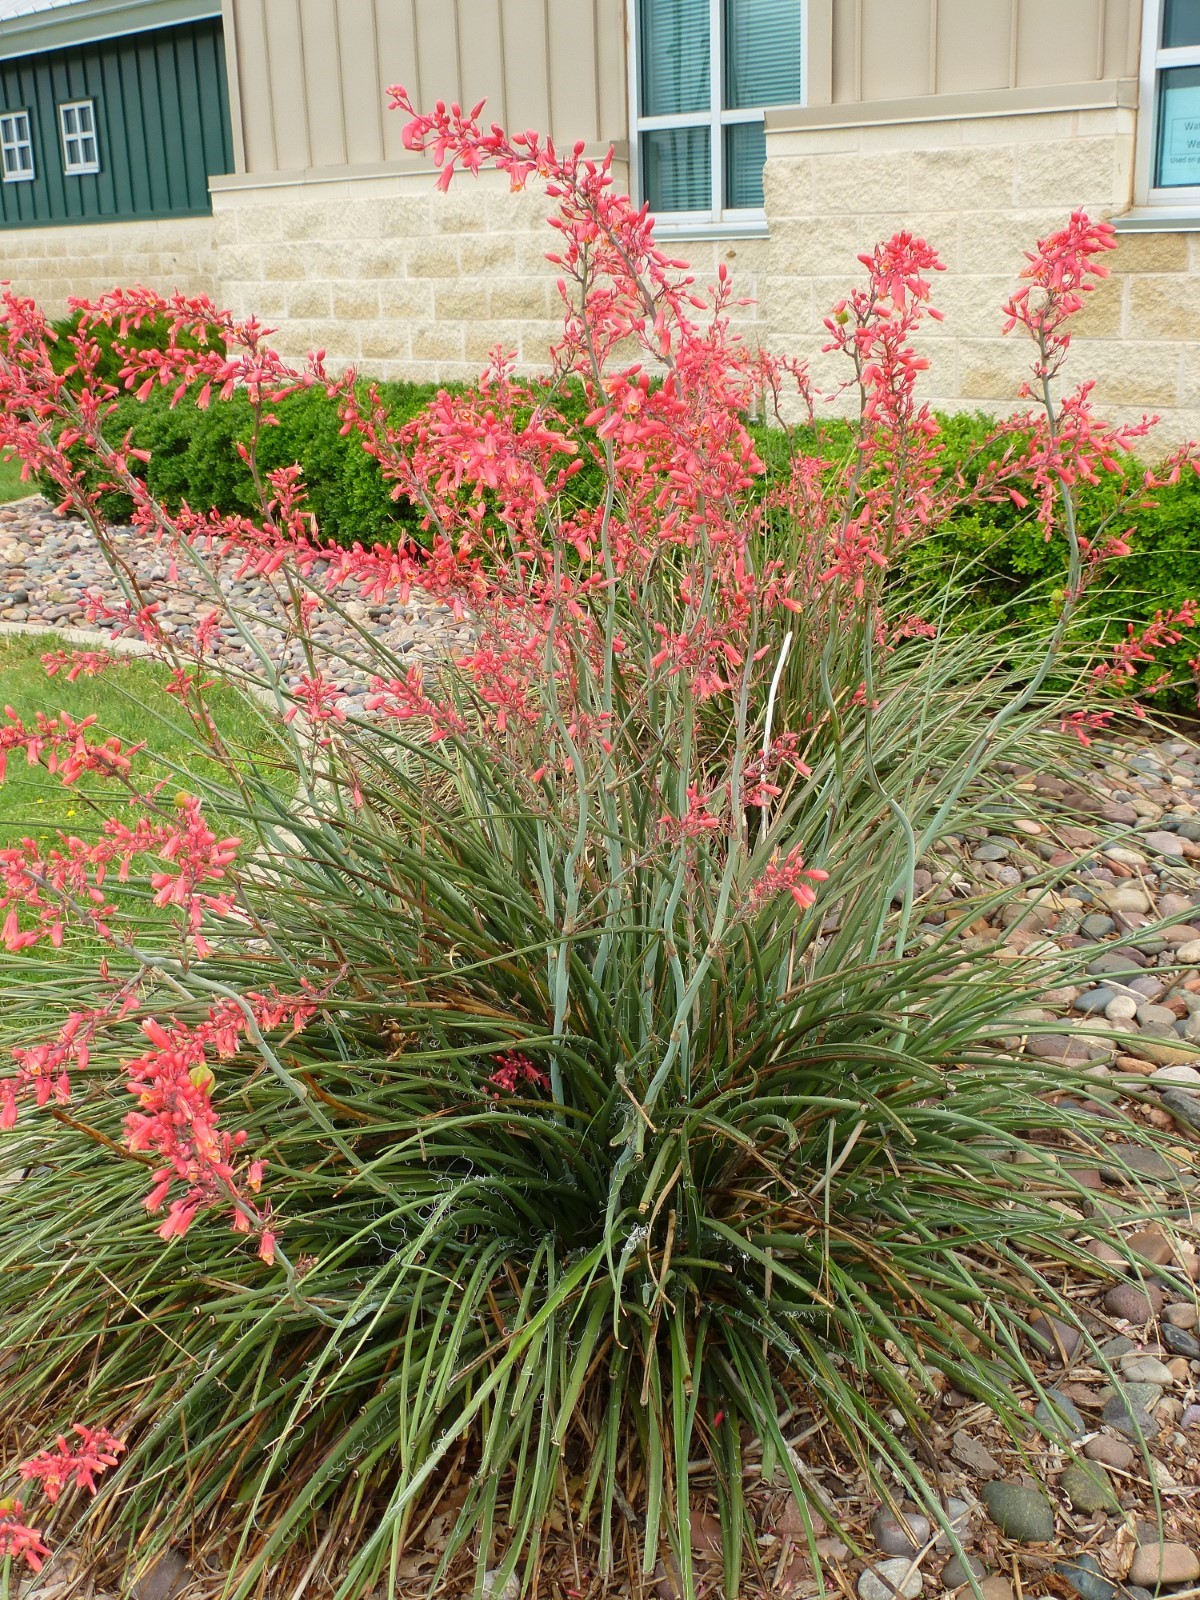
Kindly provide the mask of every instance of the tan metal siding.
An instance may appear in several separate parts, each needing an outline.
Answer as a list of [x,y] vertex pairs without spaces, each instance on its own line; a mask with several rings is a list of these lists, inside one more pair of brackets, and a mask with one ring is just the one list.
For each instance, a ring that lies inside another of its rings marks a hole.
[[929,44],[931,24],[931,0],[861,0],[862,65],[860,98],[867,100],[888,99],[929,93],[931,86],[929,79]]
[[[312,166],[305,74],[304,47],[300,0],[263,0],[268,64],[271,83],[270,104],[273,116],[276,165],[284,170]],[[243,92],[244,113],[247,102]]]
[[373,0],[343,0],[337,14],[339,53],[343,79],[359,86],[359,92],[345,96],[343,110],[346,159],[351,163],[365,163],[379,160],[383,151],[384,85],[381,79],[382,58]]
[[833,0],[831,83],[834,103],[915,98],[931,94],[959,94],[991,89],[1091,83],[1137,75],[1139,0]]
[[939,89],[943,92],[964,92],[1011,87],[1014,0],[958,0],[955,4],[939,6],[937,16],[937,73]]
[[236,57],[246,172],[256,173],[371,165],[400,159],[402,118],[386,112],[386,87],[402,82],[422,105],[441,99],[468,105],[487,100],[487,116],[515,127],[549,131],[562,143],[619,141],[627,138],[625,0],[225,0],[226,24]]

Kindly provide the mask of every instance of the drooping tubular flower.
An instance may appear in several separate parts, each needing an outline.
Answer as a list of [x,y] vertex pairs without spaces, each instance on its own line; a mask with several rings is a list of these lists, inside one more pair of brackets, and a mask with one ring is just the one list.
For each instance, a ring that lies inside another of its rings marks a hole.
[[13,1560],[23,1561],[32,1572],[37,1573],[51,1553],[41,1537],[40,1530],[24,1521],[24,1502],[18,1498],[0,1497],[0,1561]]
[[86,1489],[94,1496],[97,1491],[95,1477],[116,1464],[125,1447],[124,1442],[104,1427],[92,1428],[82,1424],[72,1424],[73,1431],[78,1437],[78,1443],[69,1443],[63,1436],[59,1436],[53,1449],[41,1452],[20,1468],[21,1478],[39,1482],[46,1497],[53,1505],[64,1490],[72,1486]]

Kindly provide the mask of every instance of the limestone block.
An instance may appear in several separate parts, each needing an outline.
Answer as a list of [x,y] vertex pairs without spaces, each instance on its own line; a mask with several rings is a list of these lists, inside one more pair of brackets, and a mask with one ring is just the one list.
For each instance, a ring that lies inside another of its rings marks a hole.
[[407,238],[427,235],[432,231],[430,199],[424,195],[414,197],[385,197],[376,201],[379,235],[381,239]]
[[352,246],[343,246],[343,251],[351,264],[355,276],[366,279],[385,279],[394,277],[403,267],[403,248],[391,242],[369,242]]
[[932,289],[932,304],[943,312],[945,320],[936,328],[928,329],[930,334],[977,339],[998,335],[1003,325],[1002,307],[1016,286],[1011,275],[947,273],[935,276]]
[[[333,314],[332,295],[329,284],[313,281],[306,281],[286,291],[287,315],[293,319],[328,318]],[[261,306],[261,292],[256,291],[256,297]],[[269,286],[279,292],[279,286]]]
[[410,375],[418,381],[431,381],[439,383],[459,383],[468,384],[474,382],[479,375],[477,366],[466,361],[444,360],[435,363],[410,363]]
[[1022,207],[1042,205],[1059,208],[1066,215],[1081,207],[1113,206],[1127,203],[1127,196],[1119,192],[1116,182],[1120,156],[1117,140],[1113,138],[1083,138],[1022,145],[1016,148],[1016,169],[1015,202]]
[[522,329],[528,326],[516,322],[470,321],[466,323],[464,339],[464,357],[480,371],[488,364],[496,347],[520,357],[522,350]]
[[315,240],[326,241],[340,245],[352,241],[378,240],[384,237],[384,216],[379,198],[333,199],[318,206],[318,212],[313,229],[307,236]]
[[1018,390],[1029,374],[1032,348],[1022,341],[997,337],[993,339],[979,338],[961,341],[959,349],[959,371],[958,388],[963,399],[969,402],[986,402],[988,410],[994,407],[1002,412],[1014,409],[1018,402]]
[[486,225],[486,210],[480,205],[478,194],[473,192],[475,186],[469,178],[463,177],[456,181],[449,192],[443,193],[434,190],[431,203],[431,221],[433,230],[440,233],[473,234],[482,232]]
[[814,198],[816,207],[821,211],[862,214],[882,211],[904,213],[909,208],[909,158],[902,154],[852,156],[832,155],[823,158],[814,174]]
[[443,361],[462,361],[464,356],[464,331],[460,323],[419,323],[412,327],[412,355],[414,360],[439,363]]
[[343,279],[332,284],[333,317],[351,322],[377,318],[380,314],[380,299],[377,285],[373,282],[363,283]]
[[[268,284],[264,282],[257,282],[253,289],[257,315],[274,320],[287,315],[295,315],[299,314],[291,308],[287,286],[282,284]],[[328,309],[326,306],[320,314],[326,314]]]
[[1200,340],[1200,298],[1195,281],[1190,279],[1183,283],[1176,277],[1146,275],[1131,279],[1129,285],[1129,334],[1132,339],[1145,340],[1165,339],[1183,341]]
[[[530,320],[520,323],[520,338],[519,357],[524,365],[546,369],[550,347],[562,337],[562,321],[543,320],[545,321]],[[638,355],[644,357],[644,352],[639,351]],[[628,359],[638,359],[634,356]]]
[[382,369],[387,363],[410,358],[411,342],[407,327],[384,321],[362,323],[359,330],[359,349],[364,363],[369,363],[372,374],[381,375]]
[[543,234],[523,233],[462,240],[461,251],[464,272],[483,274],[491,272],[506,275],[548,275],[556,279],[561,270],[546,261],[546,254],[555,248],[555,238],[546,230]]
[[457,277],[460,272],[458,246],[453,240],[412,239],[407,245],[405,252],[405,273],[410,278],[452,279]]
[[[1097,283],[1092,293],[1086,296],[1083,307],[1072,320],[1073,337],[1118,338],[1122,334],[1126,293],[1126,281],[1122,276],[1114,275]],[[1141,336],[1141,330],[1131,325],[1130,332],[1134,338]]]
[[[269,281],[301,281],[308,275],[306,264],[302,254],[293,249],[287,250],[277,247],[263,250],[260,270],[263,278]],[[222,271],[222,279],[228,276]]]
[[772,220],[795,216],[810,216],[819,209],[820,197],[814,186],[814,172],[825,168],[831,156],[804,157],[792,155],[775,157],[769,155],[763,175],[765,209]]
[[262,250],[249,246],[235,246],[222,248],[219,253],[219,266],[222,277],[251,281],[259,281],[263,275],[262,268]]
[[470,323],[488,317],[489,292],[486,279],[464,279],[436,284],[434,288],[434,315],[440,321],[460,320]]
[[1038,239],[1047,235],[1063,224],[1069,211],[1069,205],[1066,212],[1061,209],[1021,209],[994,212],[980,211],[964,212],[959,219],[958,268],[970,274],[1011,274],[1014,279],[1024,266],[1026,253],[1034,247]]
[[384,318],[428,320],[434,316],[434,299],[437,287],[434,282],[399,278],[388,278],[379,283],[379,301],[380,313]]
[[1080,339],[1072,345],[1072,369],[1076,376],[1095,380],[1094,400],[1101,406],[1121,405],[1149,410],[1176,405],[1179,398],[1179,365],[1177,349],[1171,346],[1135,342],[1131,339],[1118,342]]
[[1013,149],[1003,146],[915,151],[910,156],[910,199],[914,207],[937,211],[952,211],[1008,208],[1013,204],[1016,167]]
[[477,205],[487,232],[536,232],[544,237],[546,233],[546,218],[552,208],[552,203],[536,183],[517,193],[504,189],[487,189],[476,187],[469,191],[464,188],[460,193],[469,196],[471,203]]
[[497,319],[543,319],[557,310],[557,299],[553,280],[548,277],[537,279],[514,278],[488,281],[487,295],[488,315]]
[[[1131,233],[1118,235],[1117,250],[1105,259],[1113,273],[1162,273],[1187,271],[1189,267],[1188,250],[1189,236],[1184,234],[1158,233]],[[1199,260],[1191,263],[1193,271],[1200,266]],[[1190,236],[1200,243],[1200,235]]]

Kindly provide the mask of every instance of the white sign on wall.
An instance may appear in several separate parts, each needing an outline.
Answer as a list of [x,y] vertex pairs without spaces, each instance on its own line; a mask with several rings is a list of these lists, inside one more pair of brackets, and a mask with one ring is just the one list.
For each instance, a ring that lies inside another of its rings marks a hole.
[[[1200,186],[1200,84],[1171,84],[1169,76],[1163,86],[1158,181],[1159,187]],[[1194,69],[1187,69],[1189,77],[1194,76]]]

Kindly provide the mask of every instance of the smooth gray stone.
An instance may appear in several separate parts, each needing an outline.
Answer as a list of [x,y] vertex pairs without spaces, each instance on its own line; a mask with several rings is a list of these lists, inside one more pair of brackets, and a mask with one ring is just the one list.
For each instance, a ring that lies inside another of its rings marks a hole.
[[982,1487],[981,1496],[992,1519],[1007,1536],[1020,1543],[1039,1543],[1053,1540],[1055,1531],[1053,1510],[1047,1496],[1039,1490],[1010,1482],[992,1481]]
[[1094,1556],[1085,1553],[1073,1560],[1056,1563],[1054,1568],[1083,1600],[1113,1600],[1117,1593],[1117,1586],[1104,1577],[1098,1561]]
[[1049,1436],[1072,1441],[1079,1439],[1089,1430],[1075,1403],[1059,1390],[1050,1390],[1046,1399],[1039,1400],[1033,1412],[1033,1419]]

